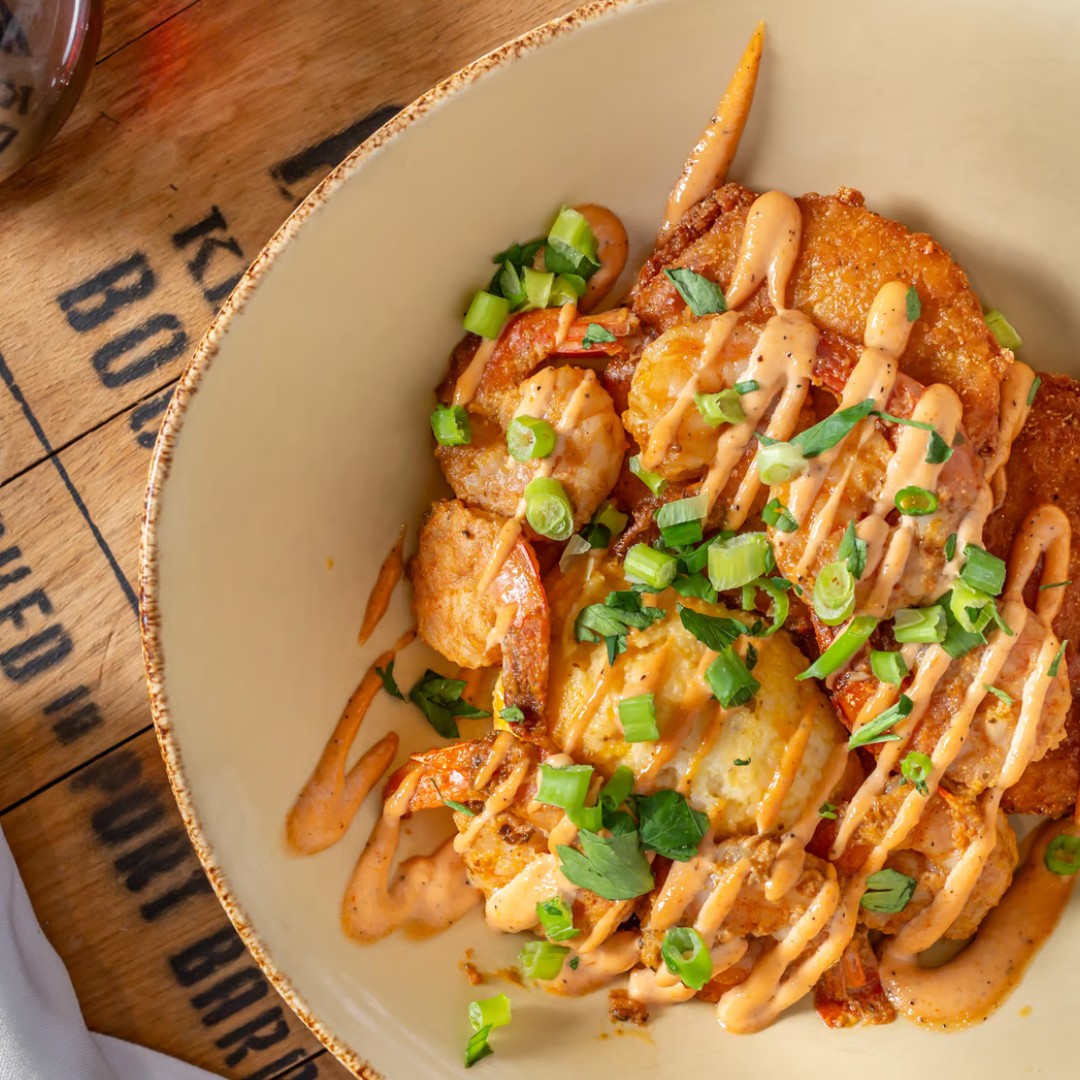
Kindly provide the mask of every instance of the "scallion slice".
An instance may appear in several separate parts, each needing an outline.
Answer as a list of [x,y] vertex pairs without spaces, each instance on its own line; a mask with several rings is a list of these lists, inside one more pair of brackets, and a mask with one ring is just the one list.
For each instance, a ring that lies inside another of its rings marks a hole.
[[814,611],[820,621],[829,626],[839,625],[851,616],[855,605],[855,584],[854,579],[845,561],[838,560],[827,565],[820,570],[816,579],[812,596]]
[[1029,389],[1025,404],[1030,408],[1034,402],[1036,396],[1042,384],[1041,377],[1036,376]]
[[549,230],[547,239],[549,243],[563,244],[596,263],[597,241],[587,219],[578,211],[569,207],[563,207]]
[[538,802],[557,806],[565,810],[582,807],[586,798],[593,773],[592,765],[573,765],[561,767],[540,764],[540,781],[535,797]]
[[703,537],[702,524],[708,512],[708,497],[703,493],[695,496],[666,503],[656,512],[655,519],[666,545],[673,548],[699,543]]
[[512,309],[516,309],[522,306],[527,299],[523,282],[517,268],[509,260],[503,262],[501,269],[497,271],[489,291],[501,295],[508,300]]
[[1003,560],[989,553],[980,547],[969,544],[964,549],[965,561],[959,575],[960,579],[973,588],[991,596],[998,596],[1001,592],[1006,578],[1006,565]]
[[714,695],[724,708],[738,707],[749,702],[760,687],[760,683],[754,678],[746,664],[730,646],[721,651],[706,671],[705,677]]
[[522,415],[513,418],[507,428],[506,437],[507,447],[511,457],[520,462],[549,457],[555,448],[557,437],[554,428],[545,420]]
[[655,496],[661,496],[668,487],[668,480],[657,473],[646,470],[641,466],[639,454],[631,457],[628,464],[630,472],[643,482]]
[[654,694],[649,693],[621,699],[618,704],[618,712],[625,742],[630,743],[655,741],[659,739],[659,733],[655,705]]
[[576,303],[579,298],[584,295],[587,285],[584,277],[573,273],[560,273],[554,278],[549,299],[549,306],[560,306],[571,302]]
[[1064,876],[1071,876],[1080,871],[1080,837],[1062,833],[1053,838],[1047,846],[1044,856],[1044,863],[1047,869],[1056,874]]
[[898,686],[909,673],[909,669],[900,652],[872,650],[870,655],[871,667],[873,674],[879,681]]
[[463,321],[464,329],[485,338],[494,339],[498,337],[510,311],[510,302],[506,298],[481,290],[474,295]]
[[523,283],[527,299],[526,308],[531,309],[543,309],[549,306],[552,287],[555,279],[554,273],[535,270],[530,267],[525,267],[523,271]]
[[791,533],[797,531],[798,523],[785,505],[780,502],[777,497],[768,502],[762,510],[761,517],[764,523],[785,533]]
[[439,445],[446,446],[468,445],[471,441],[471,425],[466,409],[459,405],[437,405],[430,418],[433,433]]
[[775,564],[770,543],[765,532],[745,533],[712,545],[708,548],[708,576],[713,586],[718,592],[738,588],[770,573]]
[[527,484],[524,491],[527,521],[536,532],[552,540],[560,541],[568,539],[573,532],[573,507],[560,481],[552,477],[536,477]]
[[1014,703],[1013,697],[1005,691],[989,683],[983,682],[983,687],[986,692],[991,694],[1007,706],[1011,707]]
[[483,1027],[494,1028],[508,1025],[511,1020],[511,1002],[505,993],[470,1002],[468,1009],[469,1019],[474,1031],[478,1031]]
[[1019,334],[999,309],[993,309],[985,313],[984,318],[987,325],[1001,347],[1014,351],[1020,348],[1023,343]]
[[903,488],[897,492],[894,502],[897,509],[906,516],[924,516],[934,513],[938,508],[938,499],[935,493],[925,488],[912,485]]
[[745,412],[739,399],[740,395],[736,389],[729,389],[714,393],[695,393],[694,400],[699,412],[707,424],[712,427],[718,427],[724,423],[741,423],[746,420]]
[[947,624],[944,609],[937,605],[924,608],[899,609],[894,615],[893,631],[896,641],[903,644],[912,643],[938,643],[944,640],[947,629]]
[[847,436],[859,423],[873,411],[875,403],[873,399],[867,399],[855,405],[837,411],[815,425],[793,437],[791,441],[800,448],[804,457],[811,458],[819,455],[834,446]]
[[743,395],[760,390],[760,385],[757,380],[752,379],[737,382],[733,388],[739,395]]
[[982,633],[993,617],[995,607],[993,598],[984,592],[973,588],[961,579],[957,579],[950,593],[949,608],[953,617],[965,631],[972,633]]
[[471,1036],[467,1043],[464,1060],[465,1068],[470,1068],[485,1057],[494,1053],[489,1041],[489,1037],[492,1029],[486,1025]]
[[845,628],[814,663],[803,672],[796,676],[797,681],[811,678],[824,678],[842,668],[851,660],[867,641],[877,625],[878,620],[871,616],[857,616],[851,620]]
[[[771,636],[785,624],[790,611],[790,602],[787,593],[791,586],[784,578],[760,578],[744,587],[744,600],[748,599],[745,590],[762,589],[770,598],[770,606],[767,613],[772,621],[767,627],[758,624],[754,627],[752,636],[759,637]],[[743,610],[757,609],[751,596],[751,605]]]
[[656,590],[667,588],[672,582],[677,571],[678,561],[675,555],[660,551],[645,544],[635,544],[628,550],[624,563],[624,573],[628,580],[642,584]]
[[805,472],[808,466],[807,461],[799,447],[790,442],[775,442],[768,445],[760,444],[754,459],[754,465],[762,482],[770,486],[783,484]]
[[573,926],[573,914],[570,908],[560,896],[556,895],[547,900],[538,902],[536,908],[539,921],[548,939],[553,942],[558,942],[570,939],[578,935],[582,932]]
[[584,533],[584,538],[590,548],[607,548],[612,538],[620,534],[625,528],[629,520],[629,516],[616,509],[610,502],[605,501],[597,510]]
[[848,741],[849,751],[867,745],[892,741],[898,741],[901,737],[890,730],[900,720],[910,715],[914,702],[904,694],[900,694],[896,703],[852,733]]
[[699,932],[692,927],[672,927],[665,933],[661,946],[661,956],[669,971],[676,976],[688,987],[699,992],[712,977],[713,963],[710,954]]
[[519,958],[523,975],[528,979],[550,980],[556,978],[561,970],[566,957],[570,954],[570,948],[550,942],[537,940],[528,942],[520,949]]
[[1048,673],[1051,678],[1056,678],[1059,672],[1060,665],[1065,654],[1066,647],[1068,644],[1068,638],[1062,641],[1055,656],[1048,669]]
[[904,780],[913,784],[917,791],[924,796],[928,795],[928,781],[932,774],[934,768],[932,759],[924,753],[917,751],[912,751],[905,755],[901,762],[901,772]]

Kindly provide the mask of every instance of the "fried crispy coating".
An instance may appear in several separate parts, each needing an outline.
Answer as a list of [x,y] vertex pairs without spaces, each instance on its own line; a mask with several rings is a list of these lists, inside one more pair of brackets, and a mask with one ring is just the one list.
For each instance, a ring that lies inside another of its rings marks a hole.
[[[1067,720],[1065,742],[1028,767],[1021,779],[1007,794],[1002,806],[1010,813],[1043,813],[1060,818],[1072,808],[1080,781],[1080,656],[1074,646],[1080,643],[1080,495],[1080,383],[1063,375],[1044,375],[1028,419],[1013,448],[1006,470],[1007,488],[1003,505],[990,516],[984,536],[986,549],[1005,558],[1028,512],[1045,502],[1059,507],[1070,518],[1074,539],[1068,576],[1075,584],[1066,586],[1062,609],[1052,624],[1059,638],[1071,641],[1065,657],[1073,693],[1072,707]],[[1030,584],[1029,606],[1034,605],[1038,579]]]

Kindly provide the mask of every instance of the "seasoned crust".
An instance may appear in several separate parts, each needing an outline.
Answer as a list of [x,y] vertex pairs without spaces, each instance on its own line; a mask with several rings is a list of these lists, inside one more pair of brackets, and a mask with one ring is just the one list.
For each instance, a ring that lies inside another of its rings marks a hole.
[[[865,208],[860,193],[844,188],[835,196],[808,194],[796,199],[803,216],[802,246],[791,279],[790,302],[809,315],[829,338],[840,338],[852,344],[861,342],[870,306],[881,284],[898,278],[916,286],[923,307],[900,367],[925,386],[939,381],[952,387],[963,401],[965,429],[982,456],[992,454],[997,441],[1000,384],[1011,358],[1000,347],[984,323],[981,306],[961,268],[929,236],[914,232]],[[688,211],[666,243],[645,263],[632,294],[633,309],[643,322],[659,332],[685,318],[686,307],[661,271],[666,266],[686,266],[725,285],[730,281],[748,211],[756,195],[738,185],[728,184]],[[749,320],[761,323],[774,313],[764,290],[759,290],[742,309]],[[853,359],[858,349],[838,349],[834,340],[832,350]]]

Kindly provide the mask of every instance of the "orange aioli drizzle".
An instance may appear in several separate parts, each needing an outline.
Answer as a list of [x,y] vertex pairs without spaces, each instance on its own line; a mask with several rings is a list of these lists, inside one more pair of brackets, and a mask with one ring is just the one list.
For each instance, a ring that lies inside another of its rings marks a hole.
[[386,613],[394,589],[402,576],[404,568],[403,550],[408,524],[402,524],[396,543],[381,565],[367,603],[358,639],[360,645],[365,644]]

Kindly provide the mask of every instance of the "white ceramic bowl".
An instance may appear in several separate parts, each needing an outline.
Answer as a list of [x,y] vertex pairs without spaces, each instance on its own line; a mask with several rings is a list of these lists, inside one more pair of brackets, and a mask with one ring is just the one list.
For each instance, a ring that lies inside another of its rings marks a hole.
[[[640,253],[655,230],[669,185],[725,83],[755,22],[764,16],[769,33],[758,99],[733,176],[754,187],[827,191],[845,184],[863,189],[870,207],[934,234],[966,266],[986,303],[1004,308],[1025,335],[1025,357],[1041,369],[1080,371],[1073,353],[1080,331],[1077,105],[1080,100],[1080,10],[1073,0],[911,0],[900,6],[849,0],[648,0],[595,6],[513,43],[440,86],[370,139],[307,200],[260,256],[208,334],[169,409],[152,470],[144,548],[146,649],[156,720],[178,801],[219,894],[252,951],[294,1008],[357,1074],[430,1080],[460,1075],[470,988],[456,965],[470,945],[484,968],[508,962],[516,945],[485,930],[477,914],[424,944],[396,936],[369,948],[348,943],[338,925],[340,895],[376,812],[367,805],[342,844],[311,859],[292,858],[283,844],[283,819],[359,675],[409,620],[404,590],[366,650],[356,644],[360,616],[375,573],[402,520],[415,522],[438,485],[426,421],[468,292],[484,279],[492,251],[536,233],[561,202],[601,201],[623,215]],[[670,1009],[638,1037],[606,1038],[605,995],[569,1002],[512,987],[515,1022],[497,1035],[497,1056],[479,1067],[498,1077],[666,1076],[904,1078],[929,1070],[988,1078],[1076,1075],[1072,1004],[1080,972],[1079,899],[1012,999],[983,1027],[942,1037],[900,1022],[885,1028],[829,1033],[805,1005],[759,1037],[726,1037],[706,1005]],[[417,711],[381,695],[360,736],[364,746],[391,726],[402,731],[403,753],[433,741]],[[404,682],[424,660],[415,647],[402,660]]]

